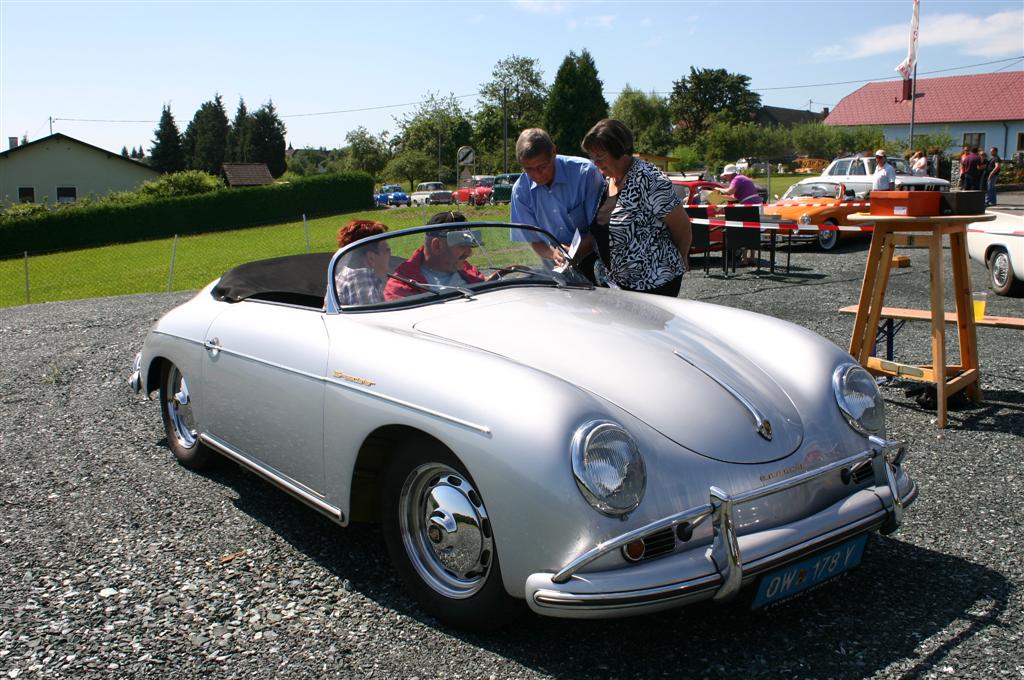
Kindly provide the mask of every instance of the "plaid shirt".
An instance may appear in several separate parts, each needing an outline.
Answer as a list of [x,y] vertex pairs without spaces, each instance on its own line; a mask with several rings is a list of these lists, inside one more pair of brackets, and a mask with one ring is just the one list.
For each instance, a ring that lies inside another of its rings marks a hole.
[[383,290],[383,284],[379,276],[371,268],[352,268],[344,267],[336,275],[336,286],[340,305],[358,305],[379,303],[384,301]]

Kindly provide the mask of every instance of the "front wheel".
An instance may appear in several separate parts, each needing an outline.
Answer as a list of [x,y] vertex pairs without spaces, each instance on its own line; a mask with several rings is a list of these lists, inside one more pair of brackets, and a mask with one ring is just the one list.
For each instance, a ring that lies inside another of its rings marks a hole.
[[[821,250],[828,251],[834,249],[839,239],[839,234],[838,230],[820,230],[818,232],[818,245]],[[828,220],[823,224],[835,227],[838,224],[833,220]]]
[[168,362],[163,365],[160,387],[161,412],[168,446],[178,462],[189,469],[198,470],[209,468],[216,461],[216,453],[200,441],[194,420],[190,392],[184,376],[178,367]]
[[381,501],[383,530],[389,554],[402,580],[424,609],[442,621],[455,627],[476,630],[495,629],[504,624],[512,610],[513,599],[504,591],[492,528],[483,500],[459,461],[445,448],[438,444],[404,449],[396,457],[386,473]]
[[1000,248],[993,251],[989,257],[988,264],[990,283],[996,294],[1013,297],[1019,297],[1024,296],[1024,283],[1016,278],[1008,252]]

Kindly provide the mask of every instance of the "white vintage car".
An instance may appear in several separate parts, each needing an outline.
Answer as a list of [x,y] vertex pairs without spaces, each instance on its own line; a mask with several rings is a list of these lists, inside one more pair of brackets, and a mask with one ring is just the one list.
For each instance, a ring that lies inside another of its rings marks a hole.
[[444,184],[440,182],[424,182],[417,185],[416,190],[410,197],[411,205],[421,205],[450,204],[452,200],[451,192],[445,189]]
[[475,223],[413,228],[366,239],[333,254],[302,255],[246,264],[230,271],[155,323],[136,359],[131,383],[138,393],[158,393],[169,448],[183,465],[198,469],[226,456],[341,524],[379,520],[397,572],[425,609],[450,625],[480,629],[499,625],[524,602],[536,613],[559,617],[614,617],[650,612],[702,600],[744,598],[755,608],[787,599],[859,564],[869,532],[894,532],[919,489],[904,470],[904,447],[885,436],[884,405],[873,378],[833,343],[788,322],[728,307],[595,287],[570,266],[540,259],[536,252],[564,252],[548,233],[519,225],[527,241],[510,239],[512,225]]
[[989,273],[989,284],[998,295],[1024,297],[1024,215],[989,210],[998,217],[994,221],[971,223],[967,229],[967,244],[969,256],[974,260],[986,266]]

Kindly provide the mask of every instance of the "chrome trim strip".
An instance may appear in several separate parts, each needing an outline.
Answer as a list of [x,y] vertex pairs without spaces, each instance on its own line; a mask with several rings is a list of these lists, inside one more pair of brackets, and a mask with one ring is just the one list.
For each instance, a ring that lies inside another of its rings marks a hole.
[[723,584],[715,600],[725,600],[737,593],[743,579],[743,564],[738,545],[738,539],[735,526],[734,509],[736,505],[750,502],[806,483],[846,467],[870,460],[875,471],[876,495],[879,479],[884,479],[889,499],[879,497],[887,518],[882,528],[889,534],[902,522],[904,501],[899,497],[895,477],[886,459],[886,453],[894,449],[900,450],[900,461],[905,452],[903,443],[872,437],[870,441],[873,448],[833,462],[821,467],[763,487],[732,495],[714,486],[709,488],[709,503],[682,511],[602,542],[573,559],[552,576],[552,582],[559,584],[567,583],[580,569],[602,556],[648,533],[688,522],[696,526],[711,516],[714,529],[714,537],[710,552],[712,556],[724,549],[727,556],[725,564],[715,566],[723,576]]
[[271,468],[256,461],[222,441],[211,435],[204,433],[199,435],[200,441],[216,450],[230,459],[248,469],[276,486],[289,493],[316,510],[339,522],[344,522],[344,515],[340,509],[326,502],[323,496],[313,490],[278,473]]
[[675,355],[689,364],[719,385],[747,409],[753,418],[755,429],[763,438],[771,440],[771,426],[767,418],[746,398],[737,390],[727,383],[721,378],[713,374],[676,350],[673,351]]

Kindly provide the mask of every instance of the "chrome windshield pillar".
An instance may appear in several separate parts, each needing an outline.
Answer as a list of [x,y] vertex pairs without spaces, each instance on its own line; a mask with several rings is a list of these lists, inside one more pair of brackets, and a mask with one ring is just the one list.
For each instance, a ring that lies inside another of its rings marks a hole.
[[735,520],[733,511],[734,501],[729,495],[717,487],[713,486],[709,489],[712,508],[712,521],[714,536],[713,543],[710,553],[713,561],[718,546],[724,547],[725,553],[724,564],[716,566],[722,577],[722,582],[714,596],[714,601],[725,601],[735,596],[739,591],[742,583],[743,571],[742,561],[735,526]]

